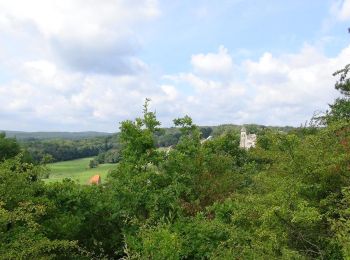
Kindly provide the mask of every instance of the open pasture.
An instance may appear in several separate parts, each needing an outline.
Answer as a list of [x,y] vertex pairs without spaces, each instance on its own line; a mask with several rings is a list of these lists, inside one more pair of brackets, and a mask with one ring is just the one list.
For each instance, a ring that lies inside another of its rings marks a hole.
[[92,158],[82,158],[84,159],[79,159],[67,161],[52,163],[47,165],[51,171],[50,175],[48,179],[43,180],[48,183],[52,182],[61,181],[66,178],[72,179],[72,180],[76,181],[81,184],[87,184],[89,179],[94,175],[99,174],[101,177],[103,183],[105,181],[109,170],[113,169],[117,165],[113,164],[103,164],[99,165],[95,168],[89,168],[89,163]]

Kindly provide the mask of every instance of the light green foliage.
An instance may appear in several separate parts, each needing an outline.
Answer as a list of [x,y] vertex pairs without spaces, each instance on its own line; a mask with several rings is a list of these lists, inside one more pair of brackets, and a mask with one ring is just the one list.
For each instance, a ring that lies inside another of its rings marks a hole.
[[177,198],[172,196],[177,191],[167,187],[170,181],[169,177],[161,172],[157,167],[163,156],[165,156],[164,152],[158,151],[156,147],[154,137],[160,124],[155,117],[155,112],[148,112],[148,100],[146,100],[144,107],[142,118],[136,118],[135,121],[125,121],[121,123],[120,139],[122,146],[122,159],[115,170],[111,172],[108,186],[116,200],[121,201],[125,207],[125,213],[128,218],[145,219],[156,219],[162,216],[167,216],[172,211],[172,201]]
[[72,258],[79,259],[79,248],[76,242],[64,240],[51,240],[44,236],[43,230],[39,223],[40,218],[45,214],[45,205],[36,205],[29,202],[19,203],[17,207],[12,210],[6,210],[4,207],[4,203],[0,201],[0,259],[55,259],[64,257],[65,259]]
[[155,113],[148,111],[148,105],[149,101],[147,98],[144,107],[143,114],[143,118],[137,118],[133,121],[128,120],[121,123],[120,131],[120,140],[122,147],[122,157],[124,162],[133,163],[136,167],[140,167],[144,166],[148,163],[157,163],[158,155],[155,144],[155,133],[161,129],[157,128],[160,126],[160,122],[156,120]]
[[25,201],[33,196],[37,193],[42,189],[42,183],[38,181],[45,170],[45,167],[31,165],[33,164],[23,163],[22,160],[21,155],[18,156],[0,163],[0,197],[3,202],[6,202],[6,207],[11,209],[15,207],[19,202]]
[[340,217],[333,221],[332,226],[334,233],[335,231],[337,241],[340,243],[345,260],[346,259],[350,258],[350,235],[349,237],[350,229],[350,187],[347,187],[342,190],[343,197],[336,210]]
[[127,244],[128,248],[127,253],[127,257],[130,259],[148,259],[161,260],[166,259],[173,260],[180,259],[183,246],[183,242],[180,235],[170,230],[171,227],[167,225],[160,225],[153,228],[139,230],[138,239],[132,238],[127,239]]
[[[241,256],[251,257],[255,254],[269,258],[312,258],[340,259],[339,247],[330,228],[330,219],[336,217],[335,203],[340,195],[340,188],[349,185],[349,173],[348,169],[349,161],[344,155],[347,153],[343,146],[344,141],[349,139],[348,125],[336,125],[322,130],[316,135],[307,136],[302,140],[293,135],[270,134],[270,139],[267,151],[259,147],[254,152],[256,157],[260,155],[264,158],[268,158],[268,167],[254,177],[252,186],[244,193],[237,194],[225,203],[225,208],[218,203],[213,211],[218,210],[219,217],[236,227],[235,232],[239,234],[247,234],[247,241],[244,240],[237,245],[237,238],[228,245],[232,247],[238,246],[243,248]],[[233,257],[238,257],[234,250],[229,250]]]

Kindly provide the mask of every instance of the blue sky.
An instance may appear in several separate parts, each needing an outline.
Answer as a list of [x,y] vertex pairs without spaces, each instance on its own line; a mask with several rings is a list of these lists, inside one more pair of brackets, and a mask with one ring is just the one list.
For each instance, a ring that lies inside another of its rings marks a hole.
[[[264,52],[268,51],[274,54],[282,54],[288,52],[298,52],[304,43],[320,44],[324,37],[337,37],[339,42],[334,42],[328,46],[323,46],[328,54],[336,54],[349,42],[345,35],[346,23],[340,24],[331,28],[326,28],[327,20],[333,20],[330,11],[335,1],[268,1],[257,0],[253,1],[221,1],[219,5],[216,1],[166,1],[161,5],[166,13],[153,23],[146,41],[144,57],[152,63],[158,64],[174,73],[184,68],[184,64],[193,53],[205,53],[213,51],[220,45],[224,45],[238,61],[248,57],[257,58]],[[169,62],[165,57],[178,62]],[[168,4],[174,2],[176,4]]]
[[331,76],[334,71],[350,62],[350,35],[346,32],[350,24],[350,0],[270,1],[257,0],[253,1],[233,0],[229,1],[111,0],[102,1],[64,0],[59,1],[49,0],[0,0],[0,129],[35,131],[80,131],[84,130],[117,131],[119,121],[134,118],[140,114],[144,98],[152,98],[152,107],[157,113],[164,126],[171,126],[173,118],[188,114],[200,125],[256,123],[270,125],[299,125],[310,119],[314,112],[324,111],[337,95],[333,88],[336,79]]

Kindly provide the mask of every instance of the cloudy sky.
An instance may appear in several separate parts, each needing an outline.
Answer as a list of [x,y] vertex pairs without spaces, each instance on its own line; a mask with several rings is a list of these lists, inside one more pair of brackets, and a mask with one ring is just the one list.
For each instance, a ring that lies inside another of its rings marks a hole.
[[34,131],[74,131],[91,130],[116,132],[120,121],[133,118],[140,114],[145,97],[152,98],[152,106],[164,126],[171,126],[173,118],[189,114],[198,125],[257,123],[271,125],[299,125],[309,119],[315,111],[324,111],[337,95],[333,87],[336,79],[332,77],[332,73],[350,62],[350,35],[346,32],[350,24],[350,0],[244,0],[226,0],[214,1],[206,0],[50,0],[0,0],[0,129]]

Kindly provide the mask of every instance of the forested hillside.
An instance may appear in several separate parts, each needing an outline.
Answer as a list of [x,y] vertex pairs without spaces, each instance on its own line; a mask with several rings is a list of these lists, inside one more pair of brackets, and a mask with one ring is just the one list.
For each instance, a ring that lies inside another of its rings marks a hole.
[[90,138],[102,136],[108,136],[112,134],[110,133],[98,132],[92,132],[94,131],[88,132],[32,132],[14,131],[0,130],[0,132],[4,132],[7,136],[12,138],[14,137],[19,140],[33,140],[40,139],[38,140],[57,139],[61,139],[76,140]]
[[60,139],[44,140],[29,140],[20,142],[22,148],[25,150],[35,163],[39,163],[43,161],[43,160],[53,162],[70,160],[87,157],[96,156],[101,153],[105,152],[113,148],[117,148],[119,146],[116,140],[118,136],[111,136],[105,137],[98,137],[85,139],[75,140]]
[[257,147],[247,150],[239,148],[239,136],[236,131],[227,130],[201,145],[202,133],[189,116],[175,119],[173,124],[180,132],[179,140],[168,153],[158,149],[157,137],[161,131],[155,112],[149,112],[147,100],[141,117],[121,123],[119,136],[121,159],[104,184],[88,186],[80,185],[68,180],[61,183],[44,184],[41,178],[48,171],[44,165],[34,165],[24,161],[16,140],[0,135],[0,259],[350,259],[350,253],[350,98],[350,80],[347,75],[350,65],[343,70],[338,72],[340,79],[336,87],[343,95],[333,103],[325,114],[315,119],[311,125],[284,132],[269,128],[259,130]]

